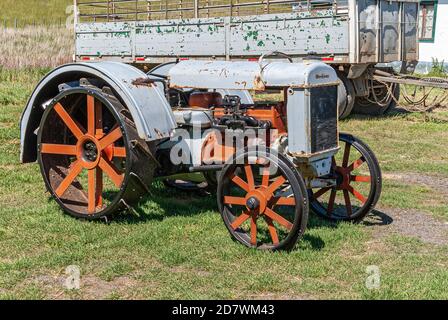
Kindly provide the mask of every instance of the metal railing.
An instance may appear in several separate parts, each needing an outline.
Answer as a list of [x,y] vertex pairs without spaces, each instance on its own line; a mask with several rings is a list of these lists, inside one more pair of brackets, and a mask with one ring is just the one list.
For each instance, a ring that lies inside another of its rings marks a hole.
[[75,5],[77,8],[77,22],[84,22],[134,21],[151,20],[177,19],[200,18],[204,18],[228,16],[242,16],[275,13],[285,13],[316,10],[327,8],[333,8],[339,10],[348,6],[347,0],[343,1],[305,0],[307,1],[287,0],[173,0],[75,0]]

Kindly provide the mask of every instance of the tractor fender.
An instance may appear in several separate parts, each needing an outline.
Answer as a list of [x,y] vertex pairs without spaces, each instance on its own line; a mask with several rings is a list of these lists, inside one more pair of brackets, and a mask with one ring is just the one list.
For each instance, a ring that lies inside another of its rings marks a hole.
[[34,162],[37,158],[37,133],[44,110],[44,106],[60,93],[59,84],[68,84],[78,81],[82,78],[96,79],[101,81],[106,86],[110,88],[116,96],[130,112],[134,120],[139,137],[147,141],[152,141],[170,137],[171,133],[176,127],[174,115],[164,93],[163,84],[152,80],[143,72],[132,66],[117,62],[88,62],[84,63],[72,63],[61,66],[53,70],[42,79],[33,92],[25,108],[20,121],[21,139],[21,148],[20,159],[22,163]]

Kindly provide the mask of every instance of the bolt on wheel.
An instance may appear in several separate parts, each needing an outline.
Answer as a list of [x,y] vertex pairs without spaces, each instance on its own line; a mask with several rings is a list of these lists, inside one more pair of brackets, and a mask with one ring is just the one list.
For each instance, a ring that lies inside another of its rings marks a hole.
[[275,155],[271,154],[261,155],[255,151],[249,151],[237,157],[233,163],[225,166],[218,182],[218,205],[225,224],[233,238],[246,246],[261,249],[279,250],[286,249],[292,249],[305,230],[308,216],[308,206],[304,181],[295,169],[292,163],[281,155]]
[[126,197],[128,189],[134,189],[136,194],[142,191],[130,182],[131,169],[134,164],[135,155],[128,141],[128,134],[131,129],[117,112],[120,108],[118,104],[110,102],[114,100],[106,97],[99,91],[80,88],[65,91],[53,100],[52,104],[47,106],[42,119],[38,137],[39,153],[39,164],[48,189],[63,209],[70,214],[77,217],[96,218],[112,213],[126,206],[130,199],[136,196]]
[[382,184],[381,171],[377,160],[374,154],[366,144],[352,135],[341,133],[340,136],[342,154],[340,153],[332,159],[332,176],[336,181],[336,186],[321,188],[317,190],[309,190],[310,206],[315,213],[324,218],[332,220],[359,221],[363,219],[375,206],[380,196]]

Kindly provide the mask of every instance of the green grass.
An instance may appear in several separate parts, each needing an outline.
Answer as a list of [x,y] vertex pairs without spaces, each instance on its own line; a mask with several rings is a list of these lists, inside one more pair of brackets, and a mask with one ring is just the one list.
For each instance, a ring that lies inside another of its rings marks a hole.
[[0,23],[3,25],[6,19],[8,26],[13,26],[15,18],[19,20],[19,25],[23,25],[23,23],[32,24],[35,22],[39,24],[46,23],[58,23],[61,21],[64,23],[68,16],[66,12],[67,6],[73,5],[73,0],[48,0],[44,1],[40,0],[2,0],[0,3]]
[[[19,132],[18,123],[22,109],[34,85],[47,70],[27,70],[26,72],[0,71],[0,299],[30,299],[67,298],[81,299],[104,298],[114,299],[133,298],[159,299],[256,298],[412,299],[448,299],[447,246],[435,246],[412,237],[380,231],[381,237],[377,233],[380,228],[367,225],[331,224],[312,216],[304,237],[292,253],[273,253],[250,250],[231,240],[216,209],[216,199],[212,196],[200,196],[167,189],[160,183],[155,183],[151,192],[135,211],[138,215],[122,215],[109,223],[80,221],[63,214],[45,190],[37,164],[19,165]],[[369,143],[377,155],[385,173],[408,172],[448,177],[448,161],[445,150],[448,142],[443,112],[437,120],[425,122],[420,114],[412,113],[378,118],[354,117],[341,123],[342,130],[354,133]],[[448,206],[441,190],[432,190],[427,187],[386,179],[381,202],[382,209],[387,215],[387,208],[412,208],[427,212],[448,221]],[[65,272],[68,265],[78,265],[81,270],[81,290],[67,291],[62,285],[67,276]],[[379,289],[366,289],[365,282],[367,277],[366,268],[370,265],[377,265],[381,272],[381,285]]]

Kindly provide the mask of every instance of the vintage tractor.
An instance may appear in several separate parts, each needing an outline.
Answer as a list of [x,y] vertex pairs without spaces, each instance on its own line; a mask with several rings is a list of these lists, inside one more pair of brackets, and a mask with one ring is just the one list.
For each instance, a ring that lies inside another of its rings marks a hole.
[[[276,250],[292,248],[305,231],[310,207],[319,216],[332,220],[360,221],[377,203],[381,190],[381,172],[375,156],[365,143],[351,135],[338,132],[338,112],[337,103],[338,77],[333,68],[321,62],[308,60],[298,63],[261,57],[259,61],[186,60],[162,65],[146,74],[133,66],[117,62],[87,62],[64,65],[50,72],[34,90],[21,119],[21,162],[38,161],[47,189],[63,210],[76,218],[99,219],[127,209],[136,204],[148,191],[154,178],[203,172],[210,185],[216,185],[218,207],[225,225],[234,239],[249,247]],[[277,98],[264,102],[254,93],[275,93]]]

